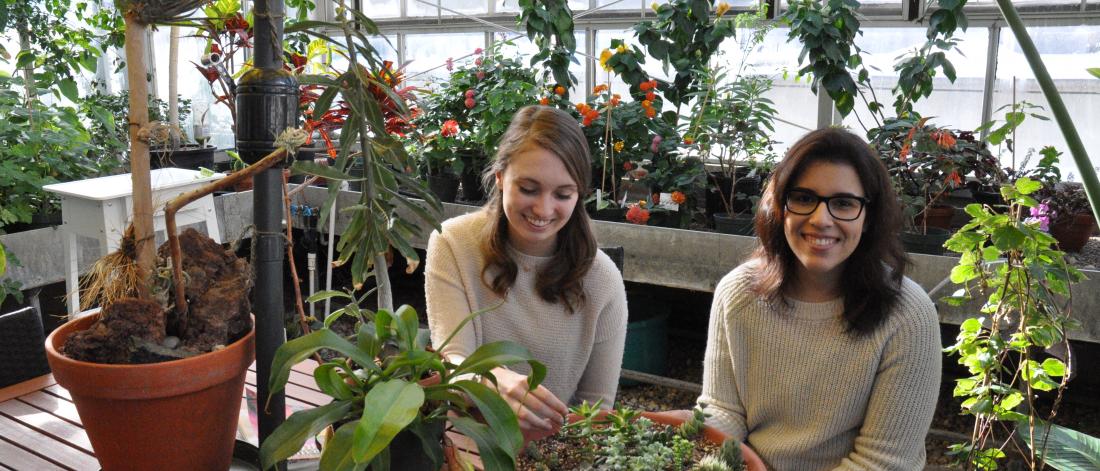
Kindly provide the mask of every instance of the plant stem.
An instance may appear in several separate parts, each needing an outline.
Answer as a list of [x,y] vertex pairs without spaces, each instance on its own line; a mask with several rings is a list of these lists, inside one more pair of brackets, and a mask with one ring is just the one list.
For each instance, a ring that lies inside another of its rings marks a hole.
[[997,0],[998,5],[1006,21],[1012,30],[1048,102],[1065,139],[1082,179],[1095,218],[1100,219],[1100,185],[1083,144],[1056,87],[1024,25],[1017,11],[1010,0]]
[[142,282],[137,285],[138,297],[142,299],[150,299],[149,282],[155,261],[154,234],[150,176],[149,148],[148,143],[139,138],[139,133],[148,123],[148,90],[144,52],[146,47],[145,32],[146,25],[138,21],[136,15],[127,13],[125,17],[125,47],[129,88],[129,132],[131,151],[130,155],[133,207],[133,220],[137,271]]

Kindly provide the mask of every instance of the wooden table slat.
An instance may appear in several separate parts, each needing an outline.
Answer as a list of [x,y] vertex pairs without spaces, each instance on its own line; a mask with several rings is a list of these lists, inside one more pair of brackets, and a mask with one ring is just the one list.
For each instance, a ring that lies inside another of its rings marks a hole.
[[69,401],[72,401],[72,397],[68,390],[59,385],[55,384],[50,386],[43,389],[45,391],[47,391],[57,396]]
[[34,454],[20,447],[6,441],[0,436],[0,468],[4,469],[46,471],[60,470],[64,471],[65,469]]
[[81,449],[90,454],[94,453],[92,447],[83,428],[64,420],[58,420],[57,416],[41,410],[21,401],[7,401],[0,404],[0,415],[6,416],[16,421],[38,430],[58,440]]
[[[99,470],[98,460],[93,456],[78,449],[54,440],[49,436],[5,416],[0,416],[0,435],[11,442],[28,448],[37,454],[41,453],[46,458],[68,468],[76,470]],[[47,450],[42,448],[45,443],[56,443]]]
[[35,378],[2,388],[0,388],[0,403],[13,398],[21,396],[25,394],[39,390],[49,386],[55,384],[52,374],[48,374]]
[[[320,392],[297,385],[293,383],[288,383],[285,392],[287,396],[292,397],[309,404],[313,407],[328,404],[333,398]],[[246,377],[246,382],[252,385],[256,385],[256,378],[255,373],[250,371]]]
[[54,415],[78,425],[81,423],[75,406],[72,402],[43,391],[33,393],[23,396],[18,399],[19,400],[50,413]]

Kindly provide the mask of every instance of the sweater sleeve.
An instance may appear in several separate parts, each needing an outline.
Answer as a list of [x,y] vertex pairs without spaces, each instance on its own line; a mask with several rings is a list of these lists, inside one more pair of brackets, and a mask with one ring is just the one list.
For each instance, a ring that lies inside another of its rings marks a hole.
[[708,414],[707,425],[715,427],[737,441],[744,441],[747,435],[745,410],[735,383],[735,373],[737,366],[732,353],[727,322],[731,312],[730,301],[732,297],[731,291],[736,289],[733,276],[726,276],[716,289],[711,308],[707,343],[705,352],[702,393],[698,401]]
[[925,464],[925,439],[931,423],[938,397],[941,371],[941,342],[937,316],[933,302],[913,283],[907,279],[909,296],[902,296],[899,315],[901,323],[886,340],[884,351],[874,382],[863,423],[854,442],[854,449],[836,469],[841,470],[921,470]]
[[[439,232],[434,232],[430,235],[427,251],[425,273],[425,290],[427,315],[433,345],[440,346],[472,311],[460,274],[459,265],[450,239]],[[454,356],[466,358],[476,349],[476,339],[471,320],[462,329],[440,352],[447,358]]]
[[611,408],[615,401],[624,351],[628,315],[625,287],[621,277],[616,270],[609,271],[605,269],[605,273],[599,281],[602,289],[611,290],[610,301],[602,308],[597,322],[594,343],[587,366],[578,384],[575,395],[577,400],[592,403],[602,399],[601,408]]

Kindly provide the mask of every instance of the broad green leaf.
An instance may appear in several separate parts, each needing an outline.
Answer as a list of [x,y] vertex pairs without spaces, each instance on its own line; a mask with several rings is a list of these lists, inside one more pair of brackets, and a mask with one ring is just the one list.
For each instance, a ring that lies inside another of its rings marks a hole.
[[961,324],[961,330],[965,332],[974,333],[979,332],[982,327],[982,323],[979,319],[973,318],[969,318]]
[[319,165],[311,161],[296,161],[291,167],[292,172],[296,174],[306,174],[319,176],[331,180],[344,180],[355,181],[362,180],[362,177],[353,176],[340,171],[333,167]]
[[6,274],[7,262],[6,250],[3,245],[3,244],[0,244],[0,275]]
[[352,448],[357,422],[349,422],[337,428],[331,439],[325,445],[318,468],[328,471],[360,471],[366,469],[368,463],[358,463],[354,460]]
[[450,419],[453,426],[462,434],[473,439],[477,445],[480,457],[484,466],[485,471],[512,471],[515,466],[514,461],[500,446],[498,439],[490,430],[489,426],[466,417],[454,417]]
[[[1036,451],[1045,450],[1041,455],[1049,466],[1062,471],[1080,471],[1100,469],[1100,439],[1068,428],[1039,421],[1035,427],[1035,438],[1040,439],[1046,435],[1046,443],[1036,443]],[[1017,434],[1028,446],[1032,445],[1030,425],[1025,421],[1017,423]]]
[[297,411],[285,420],[262,444],[260,448],[261,458],[261,469],[270,469],[275,463],[285,460],[299,451],[307,440],[314,437],[329,425],[345,417],[352,409],[352,401],[338,401],[312,409]]
[[953,283],[962,284],[979,276],[979,273],[977,269],[974,265],[966,264],[960,264],[951,269],[950,278]]
[[1015,227],[1007,226],[996,227],[992,235],[992,240],[995,246],[1002,251],[1019,250],[1027,238],[1025,234]]
[[289,377],[291,368],[296,364],[304,360],[322,348],[328,348],[336,351],[348,357],[364,368],[376,368],[373,358],[365,354],[348,341],[330,330],[319,330],[289,341],[282,345],[276,350],[271,367],[272,374],[269,380],[269,388],[272,393],[282,391]]
[[1086,70],[1092,75],[1098,78],[1100,78],[1100,68],[1087,68]]
[[363,415],[354,431],[353,455],[357,463],[367,463],[391,442],[393,438],[415,418],[424,402],[424,390],[417,384],[398,379],[376,383],[366,396],[364,400]]
[[351,295],[345,292],[341,291],[331,290],[321,291],[314,294],[306,299],[305,302],[312,303],[336,297],[339,297],[349,299],[354,299]]
[[59,89],[64,96],[74,103],[79,102],[80,98],[76,82],[71,78],[66,78],[61,80],[58,84]]
[[1052,377],[1061,377],[1065,375],[1065,364],[1060,360],[1056,358],[1048,358],[1043,361],[1041,365],[1046,374]]
[[417,350],[415,344],[419,330],[419,323],[416,311],[411,307],[407,305],[403,305],[398,308],[396,313],[397,317],[396,328],[397,326],[398,341],[401,342],[406,350],[413,351]]
[[313,373],[315,381],[319,389],[324,393],[338,400],[349,400],[353,398],[354,394],[351,388],[344,380],[339,373],[338,366],[332,363],[326,363],[316,367]]
[[1016,181],[1015,186],[1016,188],[1021,194],[1026,195],[1030,194],[1042,188],[1042,184],[1039,182],[1031,179],[1027,177],[1021,177]]
[[545,366],[535,360],[527,348],[515,343],[504,341],[482,345],[460,364],[452,374],[456,376],[467,373],[484,374],[488,372],[493,368],[498,366],[522,362],[526,362],[532,367],[532,373],[529,377],[529,384],[532,389],[539,384],[545,375]]
[[489,426],[497,437],[498,441],[508,456],[515,459],[523,444],[522,434],[515,413],[497,392],[486,386],[474,381],[465,380],[456,382],[452,385],[465,393],[475,404]]

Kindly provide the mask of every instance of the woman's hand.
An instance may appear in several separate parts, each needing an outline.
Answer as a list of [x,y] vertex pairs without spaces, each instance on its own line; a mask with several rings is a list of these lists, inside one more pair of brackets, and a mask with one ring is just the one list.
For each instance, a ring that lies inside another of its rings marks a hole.
[[502,398],[506,401],[517,416],[521,430],[526,441],[535,441],[557,433],[562,427],[568,408],[552,393],[541,385],[532,390],[528,388],[528,377],[524,375],[502,368],[496,368],[491,371],[497,380],[497,389]]

